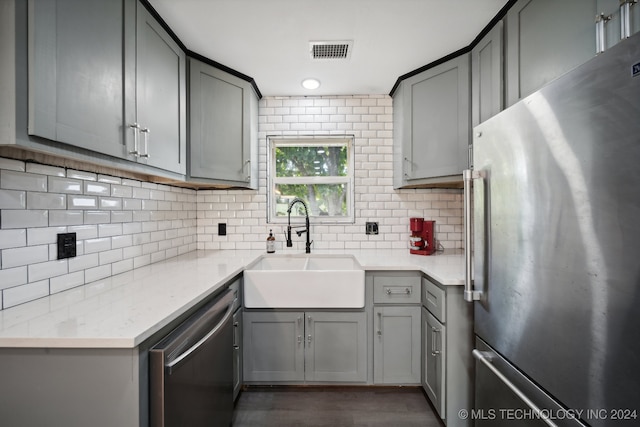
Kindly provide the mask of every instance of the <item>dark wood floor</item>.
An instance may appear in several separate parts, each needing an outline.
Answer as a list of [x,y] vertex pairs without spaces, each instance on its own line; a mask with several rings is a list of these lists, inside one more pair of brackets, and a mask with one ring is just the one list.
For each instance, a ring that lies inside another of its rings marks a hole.
[[338,387],[312,387],[252,388],[243,391],[236,402],[232,427],[279,427],[302,426],[325,427],[369,426],[400,427],[443,427],[444,425],[437,416],[420,388]]

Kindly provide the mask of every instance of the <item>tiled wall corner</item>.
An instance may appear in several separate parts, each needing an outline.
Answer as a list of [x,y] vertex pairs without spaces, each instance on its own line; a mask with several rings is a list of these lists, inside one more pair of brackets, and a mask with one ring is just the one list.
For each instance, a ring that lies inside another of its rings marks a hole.
[[[282,225],[267,224],[266,184],[267,136],[297,136],[320,134],[355,135],[355,224],[312,225],[313,247],[319,249],[373,249],[408,248],[409,217],[417,216],[436,221],[436,237],[445,248],[463,248],[462,214],[463,200],[461,190],[429,189],[394,190],[392,153],[393,123],[392,99],[385,95],[365,96],[305,97],[265,97],[259,103],[259,140],[260,178],[258,191],[219,190],[202,190],[197,193],[197,249],[264,249],[269,228],[276,233],[278,249],[283,247]],[[379,221],[379,235],[365,235],[366,221]],[[227,236],[217,236],[217,223],[227,223]],[[304,250],[304,241],[299,239],[295,244],[294,251]]]
[[[196,191],[81,171],[0,158],[0,309],[6,308],[197,249],[196,248]],[[75,232],[77,236],[77,257],[57,261],[57,233]]]

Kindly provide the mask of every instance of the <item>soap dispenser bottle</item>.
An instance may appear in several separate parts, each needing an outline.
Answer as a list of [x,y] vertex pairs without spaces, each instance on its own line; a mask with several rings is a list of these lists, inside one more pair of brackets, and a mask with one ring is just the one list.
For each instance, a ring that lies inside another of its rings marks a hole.
[[275,238],[272,232],[272,229],[270,229],[269,235],[267,238],[266,245],[267,253],[275,253]]

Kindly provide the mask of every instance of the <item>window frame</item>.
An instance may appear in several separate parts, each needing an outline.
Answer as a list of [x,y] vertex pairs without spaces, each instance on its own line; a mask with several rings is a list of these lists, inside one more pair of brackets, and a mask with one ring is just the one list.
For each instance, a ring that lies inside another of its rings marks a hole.
[[[274,198],[276,184],[347,184],[346,197],[347,215],[338,217],[322,216],[310,217],[313,224],[355,224],[355,176],[354,135],[302,135],[300,136],[267,136],[267,219],[267,224],[287,224],[288,218],[276,216]],[[285,145],[301,147],[346,146],[347,152],[347,176],[290,177],[276,177],[276,156],[275,152],[276,148]]]

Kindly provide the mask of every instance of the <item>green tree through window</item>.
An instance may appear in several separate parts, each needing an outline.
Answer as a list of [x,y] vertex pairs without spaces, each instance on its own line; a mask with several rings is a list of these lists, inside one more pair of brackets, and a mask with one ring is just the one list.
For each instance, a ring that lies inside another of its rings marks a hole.
[[[341,139],[337,140],[273,140],[271,146],[273,174],[271,188],[272,218],[283,217],[287,215],[286,211],[290,202],[297,197],[305,201],[309,207],[309,216],[328,219],[348,219],[352,216],[351,199],[350,195],[352,176],[350,161],[350,140]],[[296,209],[292,212],[292,216],[305,215],[301,205],[296,205]]]

